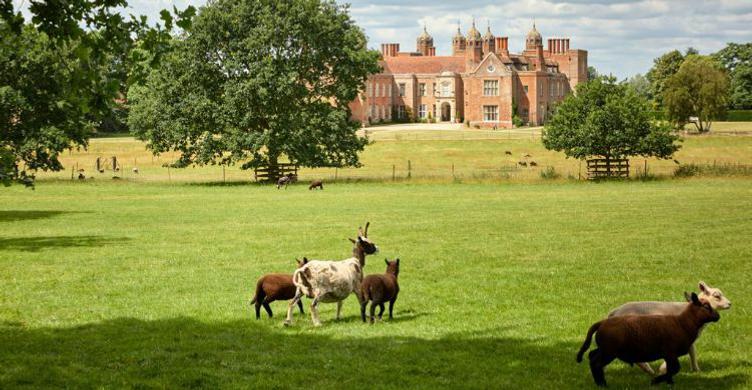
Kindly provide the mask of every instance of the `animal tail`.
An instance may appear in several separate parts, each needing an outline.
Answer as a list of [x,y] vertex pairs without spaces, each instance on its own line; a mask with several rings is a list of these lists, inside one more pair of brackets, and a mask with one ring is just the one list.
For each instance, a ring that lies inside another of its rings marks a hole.
[[305,265],[295,271],[293,275],[293,282],[296,287],[305,295],[310,297],[311,295],[310,293],[311,285],[309,281],[310,274],[310,270]]
[[265,294],[263,288],[263,278],[262,278],[258,280],[256,287],[255,294],[251,301],[250,300],[249,305],[253,305],[254,304],[258,301],[263,301]]
[[589,329],[587,333],[586,338],[584,342],[577,355],[577,361],[578,363],[582,361],[582,357],[585,351],[589,349],[591,343],[592,335],[598,330],[600,326],[603,321],[600,321],[593,324]]

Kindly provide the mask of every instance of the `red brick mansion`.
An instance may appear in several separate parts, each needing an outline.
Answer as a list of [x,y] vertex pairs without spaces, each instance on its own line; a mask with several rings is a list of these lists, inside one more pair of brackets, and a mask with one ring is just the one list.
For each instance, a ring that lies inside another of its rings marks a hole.
[[432,38],[425,29],[417,39],[416,52],[401,52],[397,43],[381,44],[383,73],[371,76],[362,95],[350,105],[354,119],[367,123],[404,119],[409,116],[416,120],[435,120],[439,122],[468,122],[473,126],[512,128],[513,106],[524,123],[542,125],[552,110],[554,103],[560,101],[579,83],[587,80],[587,51],[569,48],[569,39],[548,39],[545,50],[541,35],[534,26],[527,35],[524,52],[517,54],[508,52],[508,37],[495,37],[489,28],[482,36],[473,24],[465,38],[458,27],[452,41],[452,56],[437,56]]

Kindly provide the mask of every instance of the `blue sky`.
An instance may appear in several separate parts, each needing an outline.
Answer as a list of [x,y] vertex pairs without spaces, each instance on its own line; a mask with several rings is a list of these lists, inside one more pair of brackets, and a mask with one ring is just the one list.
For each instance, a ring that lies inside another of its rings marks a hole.
[[[651,67],[654,58],[671,49],[683,50],[692,45],[703,54],[709,54],[725,46],[727,42],[752,42],[752,0],[535,0],[455,1],[393,0],[373,1],[351,0],[351,15],[364,30],[369,39],[369,46],[377,48],[383,43],[392,42],[401,44],[401,49],[407,51],[415,50],[415,39],[425,24],[433,37],[438,55],[450,55],[450,40],[459,20],[465,33],[475,17],[478,29],[484,32],[488,22],[495,36],[509,36],[510,51],[519,51],[523,45],[524,37],[534,21],[544,38],[567,37],[571,39],[571,47],[585,49],[589,51],[589,64],[596,67],[601,73],[611,73],[621,78],[645,72]],[[175,6],[182,8],[189,4],[198,6],[205,4],[206,0],[130,0],[131,12],[156,17],[160,9]],[[23,0],[14,0],[17,5]]]

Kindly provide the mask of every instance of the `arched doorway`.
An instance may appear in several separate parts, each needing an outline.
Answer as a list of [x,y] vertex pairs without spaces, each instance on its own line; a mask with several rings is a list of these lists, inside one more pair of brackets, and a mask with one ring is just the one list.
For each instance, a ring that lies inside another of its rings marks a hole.
[[445,102],[441,104],[441,121],[443,122],[447,122],[451,120],[451,105],[447,102]]

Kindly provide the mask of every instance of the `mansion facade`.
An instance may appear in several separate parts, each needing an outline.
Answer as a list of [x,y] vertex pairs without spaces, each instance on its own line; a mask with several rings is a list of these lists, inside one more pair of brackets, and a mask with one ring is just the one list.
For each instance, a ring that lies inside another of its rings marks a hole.
[[452,40],[452,56],[437,56],[432,38],[425,29],[417,39],[416,52],[401,52],[397,43],[381,44],[382,72],[369,77],[364,93],[350,104],[353,118],[365,124],[405,119],[426,120],[434,119],[438,122],[468,122],[473,126],[512,128],[513,108],[524,123],[541,126],[551,113],[555,103],[561,101],[578,84],[587,80],[587,51],[569,48],[569,39],[548,39],[545,50],[541,35],[534,26],[526,36],[524,52],[517,54],[508,52],[508,37],[494,37],[489,27],[483,36],[473,24],[465,37],[458,28]]

